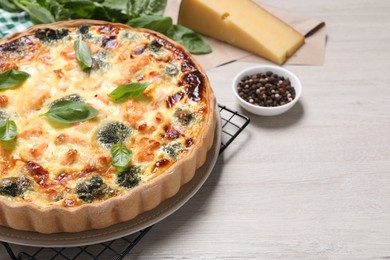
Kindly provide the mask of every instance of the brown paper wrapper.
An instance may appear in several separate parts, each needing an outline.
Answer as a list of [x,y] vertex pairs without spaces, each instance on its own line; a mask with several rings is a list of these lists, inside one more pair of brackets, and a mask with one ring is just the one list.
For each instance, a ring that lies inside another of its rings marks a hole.
[[[285,64],[296,65],[322,65],[324,61],[324,57],[326,38],[326,32],[325,23],[310,17],[298,13],[283,9],[278,8],[268,5],[263,4],[258,0],[254,1],[283,21],[291,26],[305,36],[305,44],[286,60]],[[204,55],[196,55],[195,57],[205,70],[210,69],[236,60],[264,64],[271,64],[272,62],[226,43],[204,36],[204,38],[211,46],[214,52]],[[169,0],[165,15],[173,17],[175,23],[176,23],[180,5],[180,0]]]

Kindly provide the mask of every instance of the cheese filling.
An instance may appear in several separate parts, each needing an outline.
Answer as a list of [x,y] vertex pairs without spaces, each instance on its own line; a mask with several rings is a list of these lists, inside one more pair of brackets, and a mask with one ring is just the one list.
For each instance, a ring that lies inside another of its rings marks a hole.
[[[156,177],[177,161],[185,156],[197,140],[207,109],[207,105],[204,99],[203,76],[183,53],[157,35],[108,26],[83,26],[79,28],[53,29],[40,30],[15,42],[0,45],[0,73],[12,68],[31,74],[29,78],[20,86],[0,91],[0,114],[14,121],[18,128],[15,142],[0,142],[0,197],[11,200],[22,201],[32,201],[41,206],[59,205],[67,207],[72,207],[117,196],[140,184]],[[99,114],[94,118],[86,121],[69,124],[54,122],[43,115],[59,100],[71,100],[84,103],[98,110]],[[150,84],[139,98],[130,98],[122,102],[113,101],[108,95],[120,85],[134,82],[146,82]],[[111,146],[103,142],[116,143],[119,139],[133,154],[127,167],[119,168],[112,166]],[[74,43],[79,36],[88,44],[92,58],[92,66],[90,71],[83,71],[76,58]],[[2,97],[8,101],[4,104],[1,103]]]

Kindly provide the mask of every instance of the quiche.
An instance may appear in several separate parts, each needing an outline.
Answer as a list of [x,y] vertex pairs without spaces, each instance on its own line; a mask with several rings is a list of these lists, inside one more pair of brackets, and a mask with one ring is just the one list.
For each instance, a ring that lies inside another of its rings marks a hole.
[[179,44],[154,31],[132,28],[126,25],[92,20],[74,20],[34,26],[24,32],[13,35],[0,41],[0,225],[16,229],[43,233],[74,232],[103,228],[132,219],[143,212],[153,209],[162,201],[176,194],[182,185],[191,180],[197,170],[205,161],[207,154],[213,143],[216,120],[215,98],[207,77],[190,53]]

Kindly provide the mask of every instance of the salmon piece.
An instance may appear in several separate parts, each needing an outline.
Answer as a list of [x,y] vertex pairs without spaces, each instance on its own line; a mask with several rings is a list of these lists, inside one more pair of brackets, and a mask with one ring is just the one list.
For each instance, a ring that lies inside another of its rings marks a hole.
[[52,57],[48,54],[43,54],[45,55],[40,55],[38,58],[38,60],[45,64],[51,66],[49,65],[53,65]]
[[62,159],[61,158],[60,164],[64,166],[70,165],[74,163],[76,161],[78,153],[77,149],[69,149],[65,154]]
[[62,51],[61,51],[60,55],[61,55],[65,58],[69,60],[71,59],[75,59],[76,55],[75,57],[75,53],[74,46],[72,45],[70,45],[67,47]]
[[98,94],[97,97],[98,99],[104,103],[104,104],[109,105],[110,100],[109,99],[108,95],[104,95]]
[[154,150],[160,147],[161,144],[158,142],[154,140],[150,139],[146,137],[144,137],[140,139],[138,143],[138,151],[136,155],[137,160],[140,162],[150,162],[150,161],[154,160]]
[[32,157],[34,159],[40,159],[48,146],[48,144],[47,142],[43,142],[37,146],[34,147],[29,149],[28,152],[28,156]]
[[143,118],[143,116],[146,111],[146,109],[140,105],[138,101],[137,100],[129,99],[126,101],[125,110],[126,108],[124,115],[124,120],[128,122],[132,127],[137,128],[138,126],[139,121]]
[[10,63],[6,63],[1,65],[0,66],[0,67],[3,72],[11,69],[18,70],[19,68],[16,64]]
[[22,132],[18,134],[18,138],[22,138],[25,139],[33,137],[41,137],[44,133],[42,127],[38,125],[35,125],[34,128],[25,130]]
[[89,42],[86,43],[88,44],[91,54],[95,54],[96,53],[101,49],[100,45],[95,43]]
[[28,108],[36,110],[39,110],[47,99],[51,96],[51,93],[49,89],[47,89],[39,92],[39,94],[28,100],[27,103]]
[[154,79],[162,75],[160,74],[162,73],[160,73],[156,71],[151,71],[153,72],[150,72],[148,76],[149,78],[148,82],[149,80],[149,82],[153,82]]
[[142,123],[144,124],[139,125],[137,129],[140,133],[146,134],[150,134],[154,132],[156,129],[156,127],[152,125],[153,126],[148,126],[147,123]]
[[57,69],[52,71],[57,75],[57,77],[61,79],[64,78],[65,75],[64,74],[61,69]]
[[157,112],[155,116],[155,119],[158,124],[160,124],[164,121],[164,117],[161,112]]
[[123,61],[127,59],[128,55],[129,54],[123,53],[122,53],[118,56],[118,60]]
[[10,166],[9,162],[1,160],[0,161],[0,176],[3,175],[7,174],[7,172]]
[[136,72],[142,67],[143,67],[151,62],[150,61],[149,57],[145,56],[141,56],[140,58],[134,61],[135,62],[131,64],[129,68],[129,72],[130,74],[134,74]]
[[68,135],[64,134],[60,134],[59,137],[58,135],[54,141],[55,146],[56,145],[60,145],[69,143],[76,144],[86,144],[86,141],[80,138],[75,137],[71,137]]
[[9,101],[9,100],[8,96],[4,95],[0,95],[0,107],[4,107],[8,105]]

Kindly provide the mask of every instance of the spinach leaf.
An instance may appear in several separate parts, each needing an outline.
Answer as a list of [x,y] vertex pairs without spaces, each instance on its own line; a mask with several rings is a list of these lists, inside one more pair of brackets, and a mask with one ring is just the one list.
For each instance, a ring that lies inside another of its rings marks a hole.
[[175,25],[171,27],[167,33],[167,36],[176,41],[177,41],[187,48],[189,52],[193,53],[194,54],[205,54],[213,52],[209,44],[202,39],[199,35],[190,29],[180,25]]
[[129,20],[128,19],[127,15],[122,13],[121,11],[109,8],[110,7],[105,7],[99,4],[100,3],[95,3],[96,7],[96,8],[92,17],[90,18],[98,20],[104,20],[114,22],[125,23]]
[[17,127],[14,121],[9,119],[8,119],[0,125],[0,140],[3,141],[11,141],[15,139],[17,131]]
[[82,70],[87,71],[92,68],[92,58],[90,50],[88,44],[82,40],[81,36],[75,41],[74,46],[76,58]]
[[138,83],[138,82],[129,83],[123,84],[119,86],[109,94],[107,95],[111,98],[118,102],[122,102],[129,98],[138,98],[145,90],[150,84],[149,82]]
[[168,31],[173,25],[173,23],[172,18],[168,17],[164,17],[160,16],[151,15],[149,16],[143,16],[136,18],[130,20],[127,24],[135,28],[145,28],[153,30],[161,33],[166,34]]
[[42,23],[50,23],[55,22],[55,20],[53,16],[48,10],[41,6],[37,3],[33,3],[29,1],[25,0],[14,0],[15,5],[24,11],[28,13],[32,22],[39,24]]
[[52,120],[57,122],[69,124],[77,122],[81,122],[86,121],[95,117],[98,115],[98,110],[84,103],[70,100],[62,100],[64,101],[59,101],[50,107],[49,111],[43,114],[45,116]]
[[126,14],[128,13],[128,10],[130,1],[128,0],[106,0],[101,3],[104,7],[109,8],[114,10],[118,10]]
[[11,69],[4,72],[0,73],[0,90],[3,89],[7,89],[15,87],[21,84],[31,75],[26,72],[20,71],[19,71],[12,69]]
[[23,10],[19,8],[19,7],[14,4],[12,0],[4,0],[0,1],[0,8],[1,8],[9,12],[19,12]]
[[165,10],[167,4],[167,0],[132,0],[131,2],[130,9],[131,13],[132,13],[137,17],[142,16],[153,15],[162,16]]
[[117,143],[119,144],[115,144],[111,147],[110,152],[112,157],[112,161],[111,163],[114,167],[123,168],[127,166],[129,162],[132,157],[132,151],[126,147],[127,146],[122,143]]
[[71,10],[64,8],[63,5],[62,5],[55,0],[38,0],[37,2],[43,7],[45,8],[52,14],[56,21],[63,20],[69,20],[71,17]]

